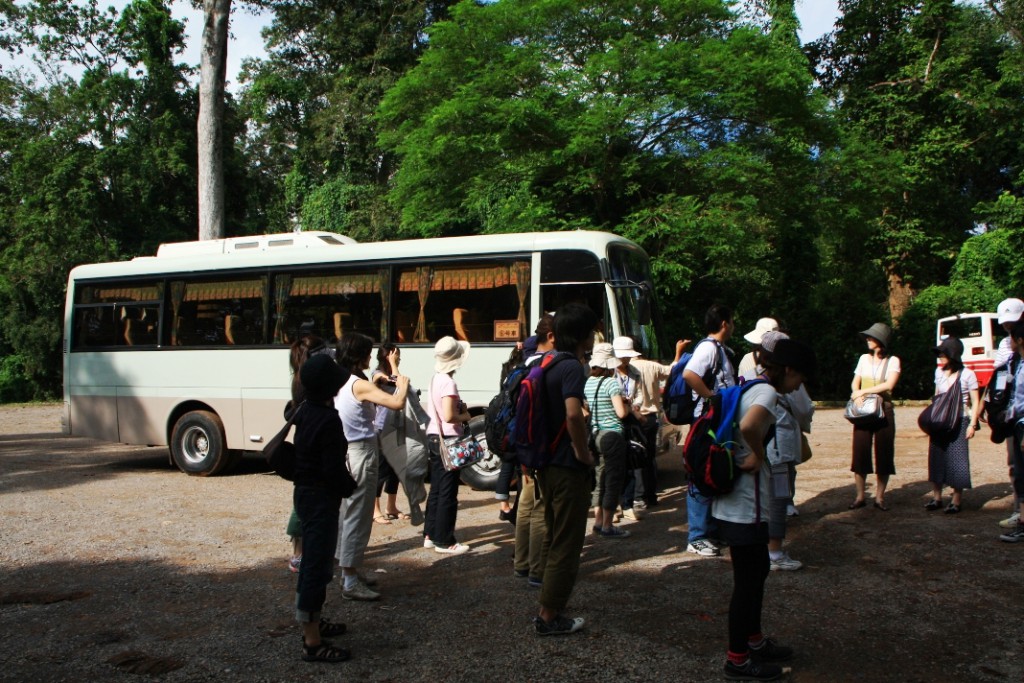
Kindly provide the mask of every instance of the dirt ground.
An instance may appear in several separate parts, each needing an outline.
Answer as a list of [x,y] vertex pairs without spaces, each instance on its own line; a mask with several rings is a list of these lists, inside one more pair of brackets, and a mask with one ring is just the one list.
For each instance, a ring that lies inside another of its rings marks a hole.
[[[284,564],[290,547],[283,531],[290,507],[290,486],[250,458],[232,475],[205,479],[185,476],[168,465],[166,449],[131,447],[60,435],[57,405],[0,407],[0,681],[309,681],[721,681],[731,574],[728,558],[702,559],[686,553],[683,477],[677,450],[660,457],[664,501],[647,519],[625,525],[634,535],[623,541],[588,537],[569,613],[588,619],[583,635],[541,640],[531,633],[537,595],[511,574],[512,526],[498,520],[493,494],[461,489],[457,535],[473,549],[466,557],[444,557],[421,548],[419,532],[406,522],[374,526],[366,569],[379,579],[384,598],[376,603],[346,603],[332,585],[326,614],[348,623],[352,661],[335,666],[299,662],[299,632],[291,617],[294,579]],[[796,499],[801,513],[790,525],[787,548],[807,565],[799,572],[773,572],[767,583],[765,629],[798,651],[788,681],[1024,681],[1024,638],[1020,625],[1024,544],[1000,543],[996,523],[1011,511],[1005,448],[990,443],[987,428],[970,444],[974,488],[966,493],[960,515],[926,512],[926,441],[916,427],[917,408],[897,408],[897,471],[887,497],[892,511],[846,509],[854,495],[849,465],[850,429],[838,410],[819,410],[811,440],[815,457],[799,468]]]

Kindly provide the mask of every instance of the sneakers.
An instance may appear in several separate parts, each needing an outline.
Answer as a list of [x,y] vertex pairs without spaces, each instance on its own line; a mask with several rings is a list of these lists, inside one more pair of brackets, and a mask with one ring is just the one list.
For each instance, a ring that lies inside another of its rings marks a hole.
[[719,549],[712,543],[706,539],[699,539],[688,544],[687,548],[687,552],[695,554],[704,557],[712,557],[720,555]]
[[426,549],[431,549],[435,548],[435,544],[433,542],[428,536],[424,536],[423,547]]
[[357,581],[355,585],[350,589],[343,589],[342,593],[342,597],[347,600],[360,601],[374,601],[380,598],[381,594],[371,589],[364,584]]
[[574,633],[580,631],[583,627],[584,623],[584,619],[580,618],[568,618],[563,615],[559,615],[550,621],[545,621],[538,616],[534,618],[535,629],[538,636],[559,635],[564,635]]
[[781,570],[784,571],[792,571],[799,570],[803,565],[801,562],[792,558],[784,551],[779,559],[770,559],[770,570],[775,571]]
[[1024,525],[1018,524],[1014,530],[999,536],[1000,541],[1015,543],[1016,542],[1024,541]]
[[469,551],[470,547],[464,544],[456,543],[447,547],[438,546],[434,545],[434,551],[437,553],[444,554],[459,555],[464,554]]
[[527,587],[535,589],[540,589],[542,586],[542,578],[530,577],[527,580]]
[[798,509],[792,504],[788,504],[786,512],[787,517],[796,517],[800,514]]
[[376,577],[365,575],[361,572],[357,571],[356,575],[359,581],[366,586],[372,588],[376,587],[380,583]]
[[643,513],[647,511],[648,506],[646,502],[642,500],[635,501],[633,506],[634,510]]
[[750,657],[743,665],[737,665],[727,660],[723,670],[725,677],[730,680],[749,681],[772,681],[782,677],[783,671],[781,667],[775,664],[761,663]]
[[289,571],[293,573],[298,573],[300,569],[302,557],[303,556],[299,555],[298,556],[294,556],[289,559],[288,564]]
[[599,529],[597,533],[601,536],[607,538],[616,538],[620,539],[629,537],[631,534],[629,531],[623,530],[617,527],[613,526]]
[[634,507],[624,509],[622,513],[622,518],[627,520],[636,521],[640,521],[645,516],[643,510]]
[[1018,526],[1020,519],[1020,512],[1015,512],[1009,517],[999,522],[998,524],[1001,528],[1008,529],[1014,529]]
[[750,646],[750,654],[751,658],[759,662],[782,662],[791,660],[794,653],[791,647],[780,645],[770,638],[764,638],[761,645],[757,647]]
[[527,578],[529,574],[528,569],[514,569],[514,578]]

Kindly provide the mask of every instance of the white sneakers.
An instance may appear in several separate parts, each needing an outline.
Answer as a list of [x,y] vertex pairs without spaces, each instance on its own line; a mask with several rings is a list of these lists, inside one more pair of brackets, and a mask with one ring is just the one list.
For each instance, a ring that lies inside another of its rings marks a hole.
[[803,565],[801,562],[792,558],[784,551],[779,559],[770,559],[770,570],[775,571],[792,571],[799,570]]
[[799,516],[799,510],[792,504],[787,505],[787,509],[786,513],[787,517],[794,517]]
[[999,527],[1006,529],[1015,529],[1018,524],[1020,519],[1020,515],[1019,511],[1014,513],[1009,517],[999,522]]
[[432,543],[430,544],[434,546],[434,551],[437,553],[444,554],[459,555],[464,554],[469,551],[470,547],[464,544],[458,543],[448,547],[437,546]]
[[695,554],[704,557],[712,557],[720,555],[718,547],[706,539],[699,539],[687,545],[687,552]]

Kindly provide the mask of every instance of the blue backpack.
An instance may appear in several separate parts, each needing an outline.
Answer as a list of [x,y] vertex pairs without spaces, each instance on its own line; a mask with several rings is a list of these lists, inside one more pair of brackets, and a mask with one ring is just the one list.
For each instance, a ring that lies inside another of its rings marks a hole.
[[559,443],[566,432],[566,425],[564,420],[553,439],[549,440],[548,417],[548,399],[545,384],[545,376],[548,369],[564,359],[575,357],[568,352],[550,352],[533,365],[520,383],[515,412],[516,419],[511,434],[511,441],[514,445],[516,456],[521,465],[531,469],[541,469],[550,464]]
[[[684,379],[684,370],[693,356],[693,352],[686,352],[681,356],[679,361],[673,366],[666,384],[663,399],[663,408],[668,422],[677,425],[688,425],[694,422],[694,413],[696,409],[696,403],[691,389]],[[713,389],[710,383],[720,367],[720,352],[716,357],[716,363],[703,378],[706,385]],[[706,338],[699,341],[694,347],[694,352],[701,343],[712,341]]]
[[[693,424],[687,436],[683,449],[684,464],[689,480],[702,495],[709,497],[723,495],[731,492],[740,472],[735,468],[733,455],[738,442],[738,409],[741,396],[747,389],[766,382],[762,379],[748,381],[741,385],[723,388],[708,400],[708,409]],[[770,430],[767,442],[774,434],[774,430]]]

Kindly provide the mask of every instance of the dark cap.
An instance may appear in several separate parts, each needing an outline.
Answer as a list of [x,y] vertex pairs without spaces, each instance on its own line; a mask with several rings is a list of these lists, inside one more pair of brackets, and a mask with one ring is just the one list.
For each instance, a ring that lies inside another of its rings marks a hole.
[[810,378],[816,374],[816,355],[813,349],[802,342],[792,339],[778,339],[775,343],[773,351],[765,352],[767,356],[766,360],[776,365],[792,368]]
[[308,399],[314,401],[324,401],[335,396],[344,384],[348,381],[350,373],[335,362],[328,354],[313,355],[303,364],[300,370],[300,381],[307,394]]
[[535,335],[529,337],[524,341],[522,350],[524,358],[529,358],[537,353],[538,341],[538,337]]
[[932,349],[936,355],[941,355],[952,361],[961,361],[964,350],[964,346],[962,342],[958,337],[950,336],[942,340],[940,344]]

